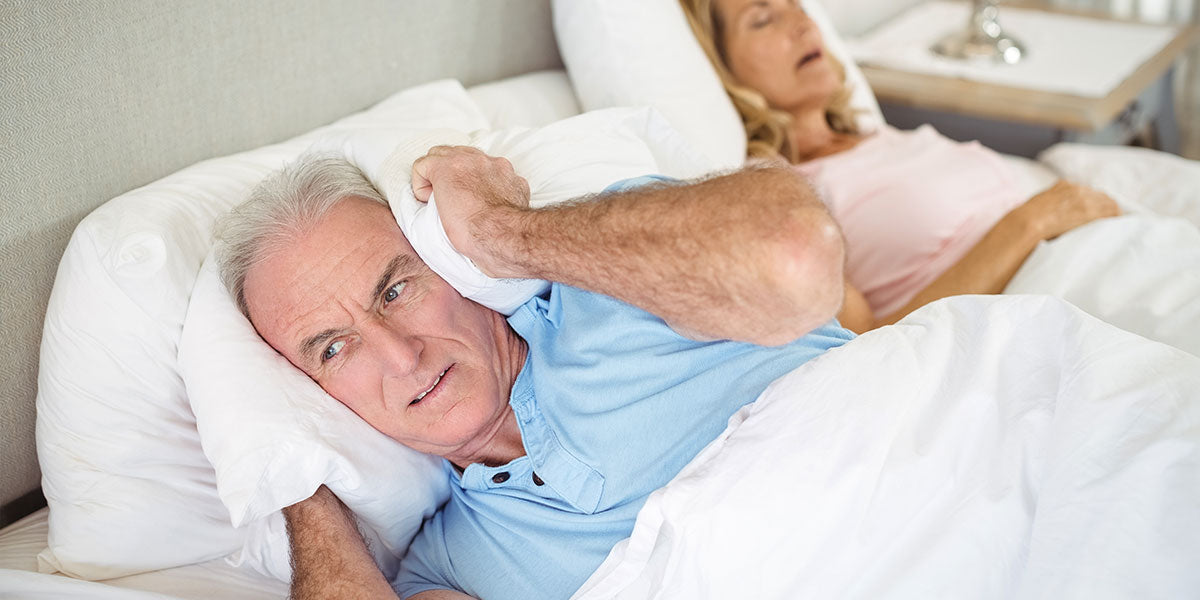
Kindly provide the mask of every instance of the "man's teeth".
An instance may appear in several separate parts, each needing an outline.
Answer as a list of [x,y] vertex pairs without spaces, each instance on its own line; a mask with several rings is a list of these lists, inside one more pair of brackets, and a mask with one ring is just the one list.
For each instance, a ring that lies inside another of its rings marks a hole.
[[435,388],[442,378],[446,372],[445,370],[441,372],[433,384],[429,388],[418,395],[418,396],[414,399],[418,401],[422,399],[431,391]]

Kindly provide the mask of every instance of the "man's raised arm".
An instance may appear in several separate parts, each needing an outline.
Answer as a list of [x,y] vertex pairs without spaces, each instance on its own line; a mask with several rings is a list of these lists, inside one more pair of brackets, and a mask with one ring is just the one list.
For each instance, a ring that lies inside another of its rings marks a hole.
[[832,318],[841,304],[843,289],[843,244],[839,229],[805,181],[787,168],[761,168],[745,170],[687,185],[658,186],[602,196],[593,200],[537,209],[528,209],[529,187],[504,159],[490,157],[473,148],[437,147],[414,165],[413,186],[420,200],[435,194],[443,224],[452,243],[490,276],[547,279],[612,296],[656,314],[678,329],[694,335],[774,345],[794,340]]

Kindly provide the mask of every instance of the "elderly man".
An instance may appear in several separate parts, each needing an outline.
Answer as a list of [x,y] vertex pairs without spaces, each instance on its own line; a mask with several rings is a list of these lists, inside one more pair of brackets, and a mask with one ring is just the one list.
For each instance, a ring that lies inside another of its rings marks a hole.
[[628,536],[646,496],[666,483],[723,429],[730,414],[755,399],[772,380],[852,336],[830,319],[841,305],[843,251],[839,231],[806,184],[786,169],[752,169],[688,185],[652,185],[607,193],[588,201],[535,210],[528,208],[529,187],[505,161],[469,148],[437,147],[414,165],[413,187],[421,201],[435,194],[443,224],[454,245],[492,277],[542,278],[555,282],[547,296],[532,299],[508,318],[464,298],[420,260],[395,223],[385,201],[352,165],[332,159],[305,159],[264,184],[222,227],[224,280],[264,340],[372,426],[411,448],[443,457],[452,497],[414,539],[395,582],[381,577],[345,509],[327,489],[285,510],[293,555],[293,597],[530,598],[566,598],[589,576],[616,542]]

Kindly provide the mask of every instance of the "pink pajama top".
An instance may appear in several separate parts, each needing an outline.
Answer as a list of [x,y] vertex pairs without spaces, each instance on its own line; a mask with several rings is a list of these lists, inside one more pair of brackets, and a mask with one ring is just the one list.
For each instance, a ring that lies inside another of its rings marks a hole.
[[885,127],[850,150],[797,165],[796,169],[809,177],[843,231],[847,245],[847,274],[849,281],[863,293],[876,316],[888,315],[901,307],[968,252],[996,222],[1026,199],[1014,172],[999,155],[976,142],[960,143],[944,137],[927,125],[909,132]]

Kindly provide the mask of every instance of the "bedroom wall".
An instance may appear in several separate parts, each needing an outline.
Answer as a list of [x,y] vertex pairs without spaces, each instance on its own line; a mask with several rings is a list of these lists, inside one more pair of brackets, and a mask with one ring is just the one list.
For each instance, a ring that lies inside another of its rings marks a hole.
[[[403,0],[287,0],[176,2],[145,0],[7,0],[0,4],[0,283],[0,488],[0,506],[36,490],[40,477],[34,454],[34,404],[41,325],[59,258],[76,223],[103,201],[205,158],[219,156],[281,140],[365,108],[397,90],[441,77],[458,77],[466,85],[560,65],[551,27],[549,0]],[[0,510],[0,525],[25,509]]]

